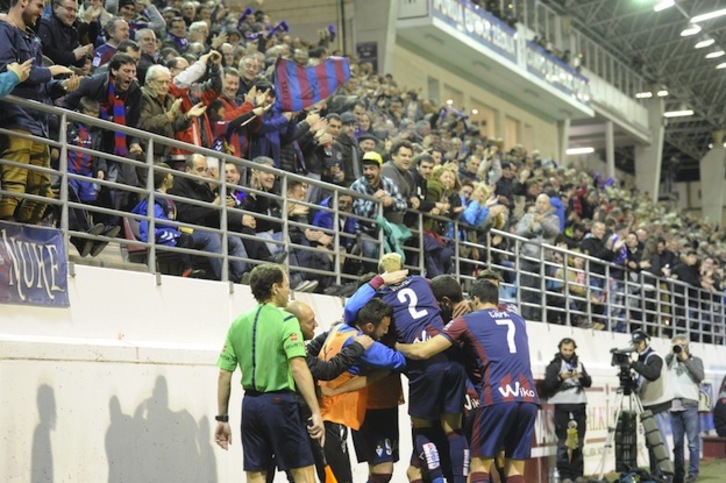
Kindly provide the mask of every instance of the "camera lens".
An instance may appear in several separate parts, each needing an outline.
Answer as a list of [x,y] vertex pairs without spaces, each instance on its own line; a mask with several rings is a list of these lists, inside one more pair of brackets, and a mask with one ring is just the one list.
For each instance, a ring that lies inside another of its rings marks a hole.
[[679,354],[681,353],[683,349],[681,345],[677,345],[673,346],[673,350],[672,348],[674,354]]

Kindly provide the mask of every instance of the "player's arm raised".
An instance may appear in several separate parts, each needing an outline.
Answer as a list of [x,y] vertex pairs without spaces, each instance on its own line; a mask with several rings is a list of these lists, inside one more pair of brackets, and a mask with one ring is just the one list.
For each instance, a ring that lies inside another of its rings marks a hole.
[[396,344],[396,349],[409,359],[427,359],[446,350],[452,346],[452,342],[446,337],[442,335],[438,335],[424,342],[411,344]]

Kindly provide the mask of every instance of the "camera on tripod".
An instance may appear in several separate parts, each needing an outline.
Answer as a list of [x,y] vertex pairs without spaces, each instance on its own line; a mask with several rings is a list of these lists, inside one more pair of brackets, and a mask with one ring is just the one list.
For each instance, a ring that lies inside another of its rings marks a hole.
[[622,368],[624,366],[629,368],[629,364],[628,360],[631,354],[635,351],[633,347],[627,347],[625,348],[613,348],[609,351],[612,354],[611,363],[612,366],[617,366]]

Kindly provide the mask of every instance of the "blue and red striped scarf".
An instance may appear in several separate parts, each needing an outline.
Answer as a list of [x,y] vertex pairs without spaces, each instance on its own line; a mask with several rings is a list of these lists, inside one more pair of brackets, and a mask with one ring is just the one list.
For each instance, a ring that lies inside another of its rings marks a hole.
[[[108,98],[106,103],[102,103],[101,108],[101,119],[105,120],[109,120],[109,110],[111,114],[113,122],[126,127],[126,112],[125,108],[126,92],[117,97],[115,93],[114,77],[109,74],[108,91]],[[118,131],[114,133],[115,137],[114,150],[113,154],[124,157],[128,156],[128,150],[126,140],[126,134]]]

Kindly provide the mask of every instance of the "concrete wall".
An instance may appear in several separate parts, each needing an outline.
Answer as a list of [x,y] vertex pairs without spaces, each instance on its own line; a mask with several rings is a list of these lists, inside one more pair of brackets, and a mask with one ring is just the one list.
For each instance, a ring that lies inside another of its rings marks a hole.
[[[236,285],[232,294],[227,284],[162,276],[159,287],[153,275],[79,266],[70,282],[71,309],[54,309],[0,305],[0,423],[0,479],[3,483],[72,482],[243,482],[241,448],[238,430],[241,390],[237,371],[230,409],[235,442],[227,454],[213,444],[212,434],[216,404],[217,357],[229,323],[237,314],[255,306],[248,287]],[[608,348],[625,346],[627,337],[533,323],[528,325],[534,375],[540,379],[562,336],[574,337],[579,345],[578,352],[595,382],[588,394],[588,431],[586,447],[586,472],[596,472],[617,385],[616,371],[610,366]],[[708,381],[717,386],[726,371],[724,348],[696,344],[692,351],[704,359]],[[322,330],[342,314],[340,299],[301,293],[299,297],[314,306]],[[534,457],[554,454],[550,407],[545,405],[538,418]],[[405,481],[405,469],[412,446],[404,407],[399,413],[402,463],[397,464],[393,481]],[[354,464],[355,482],[366,481],[366,466]],[[541,479],[528,472],[528,481],[547,481],[545,468]],[[655,341],[658,349],[667,351],[667,341]],[[615,460],[611,454],[605,463],[611,469]]]
[[[393,75],[400,86],[410,89],[422,89],[422,95],[426,98],[439,100],[440,105],[453,96],[447,94],[447,85],[450,92],[457,91],[461,93],[461,101],[454,99],[454,108],[461,110],[465,109],[471,116],[471,109],[482,105],[494,112],[494,117],[490,122],[494,123],[493,137],[505,138],[505,148],[511,148],[515,143],[530,144],[529,149],[539,149],[543,157],[553,159],[558,151],[556,123],[544,120],[504,100],[477,84],[454,74],[438,63],[412,52],[399,44],[395,48],[393,67]],[[436,79],[440,88],[440,92],[429,92],[429,79]],[[511,123],[516,123],[516,127],[509,129]]]

